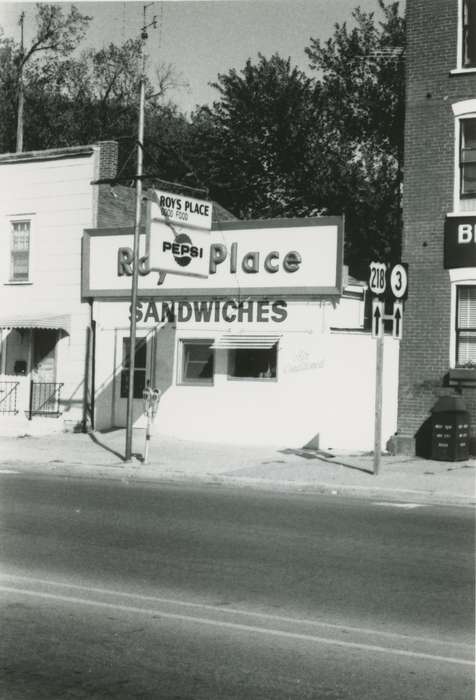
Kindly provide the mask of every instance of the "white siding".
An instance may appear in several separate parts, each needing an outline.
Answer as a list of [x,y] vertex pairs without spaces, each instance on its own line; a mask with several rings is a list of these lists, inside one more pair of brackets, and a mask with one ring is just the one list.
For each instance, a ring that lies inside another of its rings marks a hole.
[[[70,412],[72,421],[81,419],[85,370],[86,328],[89,321],[89,305],[81,302],[81,241],[84,227],[94,227],[94,188],[90,183],[95,178],[98,149],[92,155],[67,156],[52,160],[28,160],[21,162],[0,163],[0,191],[2,195],[0,202],[0,316],[27,316],[69,314],[71,318],[71,334],[61,338],[56,348],[57,370],[56,381],[64,383],[62,398],[66,401],[65,416]],[[30,283],[10,283],[10,221],[15,218],[31,219]]]

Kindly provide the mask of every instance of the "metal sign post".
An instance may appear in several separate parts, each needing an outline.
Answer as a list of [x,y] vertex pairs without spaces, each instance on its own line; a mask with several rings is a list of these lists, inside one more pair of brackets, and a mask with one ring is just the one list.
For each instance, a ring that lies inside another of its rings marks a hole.
[[373,472],[376,476],[379,473],[381,461],[382,433],[382,415],[383,393],[383,371],[384,349],[384,336],[383,332],[377,337],[376,350],[376,378],[375,401],[375,415],[374,438],[374,449]]
[[147,30],[148,26],[156,26],[156,16],[150,25],[146,25],[146,12],[148,5],[143,5],[144,23],[141,33],[141,43],[142,61],[139,90],[139,112],[137,154],[135,220],[133,246],[133,261],[131,295],[130,336],[128,386],[126,433],[125,454],[125,461],[129,462],[132,458],[132,442],[135,362],[136,326],[136,311],[138,288],[139,260],[139,238],[141,217],[142,197],[143,153],[145,100],[145,68],[146,64],[145,43],[148,37]]
[[374,447],[373,474],[378,475],[381,463],[382,441],[383,376],[384,356],[384,322],[392,320],[392,337],[400,341],[402,335],[403,307],[402,299],[406,296],[408,281],[407,267],[401,264],[394,265],[390,273],[390,288],[394,298],[392,314],[385,314],[385,301],[379,297],[384,294],[387,287],[386,280],[387,269],[385,263],[372,262],[370,266],[369,287],[374,294],[372,301],[371,334],[376,340],[376,368],[375,401]]
[[127,406],[127,421],[126,432],[125,461],[131,461],[132,455],[132,436],[133,414],[134,388],[135,359],[136,329],[136,309],[138,286],[139,250],[139,238],[141,214],[142,186],[143,140],[144,128],[144,110],[145,88],[144,74],[142,72],[140,84],[140,96],[139,127],[137,153],[136,205],[133,250],[133,260],[131,298],[130,333],[129,362],[129,380]]

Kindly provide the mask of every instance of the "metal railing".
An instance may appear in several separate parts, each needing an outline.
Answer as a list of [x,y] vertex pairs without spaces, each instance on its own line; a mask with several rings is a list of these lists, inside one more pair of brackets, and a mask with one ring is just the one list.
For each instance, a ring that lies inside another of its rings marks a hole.
[[56,417],[60,415],[60,393],[64,383],[44,382],[37,382],[31,381],[30,394],[30,400],[28,416],[29,420],[34,416],[38,415],[45,416],[54,416]]
[[11,381],[0,381],[0,414],[18,414],[17,403],[17,393],[19,382]]

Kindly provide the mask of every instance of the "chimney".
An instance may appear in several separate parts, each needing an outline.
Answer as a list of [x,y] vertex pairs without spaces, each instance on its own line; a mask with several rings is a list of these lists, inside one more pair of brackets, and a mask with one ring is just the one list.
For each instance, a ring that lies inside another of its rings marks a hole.
[[118,158],[118,142],[112,140],[97,142],[100,150],[99,157],[99,179],[111,179],[115,178],[117,174]]

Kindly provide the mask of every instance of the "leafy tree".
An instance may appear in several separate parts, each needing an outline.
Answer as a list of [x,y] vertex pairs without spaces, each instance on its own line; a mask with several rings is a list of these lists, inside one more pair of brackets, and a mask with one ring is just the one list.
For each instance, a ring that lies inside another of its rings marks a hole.
[[[74,5],[70,9],[66,15],[61,6],[37,3],[36,32],[29,46],[25,47],[8,39],[0,38],[0,74],[2,78],[1,89],[2,102],[7,99],[10,105],[15,104],[19,110],[23,111],[23,99],[24,85],[30,80],[29,71],[34,75],[38,65],[45,56],[68,56],[77,46],[84,36],[89,22],[91,18],[81,14]],[[11,119],[9,119],[10,129],[2,133],[4,150],[14,150],[12,146]],[[20,142],[24,138],[20,130]]]
[[[22,53],[20,45],[8,38],[0,37],[0,152],[15,150],[16,128],[16,112],[19,70],[21,66],[25,98],[25,143],[29,150],[84,144],[104,139],[117,139],[120,144],[120,164],[125,165],[122,175],[133,175],[135,168],[135,147],[137,135],[139,77],[142,64],[140,39],[126,41],[120,46],[112,44],[99,50],[89,49],[78,55],[73,52],[83,37],[90,19],[80,14],[74,6],[66,16],[59,6],[39,4],[36,17],[37,29],[31,45]],[[149,162],[156,171],[155,161],[159,160],[167,175],[182,173],[185,167],[174,154],[184,140],[181,134],[186,127],[185,119],[167,99],[167,91],[182,84],[172,65],[162,64],[157,68],[153,80],[146,79],[146,144],[153,138],[154,144],[145,154],[145,166]]]
[[403,143],[403,78],[404,19],[398,14],[398,2],[387,6],[379,0],[383,20],[377,24],[374,14],[354,10],[351,30],[344,24],[335,26],[334,35],[323,45],[313,38],[306,52],[316,77],[311,78],[276,54],[268,60],[260,54],[255,65],[249,59],[242,71],[219,75],[215,85],[220,97],[211,107],[202,107],[193,114],[189,151],[193,167],[191,175],[208,185],[214,197],[239,217],[301,216],[321,213],[346,215],[346,261],[355,275],[366,276],[369,258],[393,261],[399,258],[401,224],[400,201]]
[[354,271],[361,276],[366,275],[369,259],[376,258],[389,262],[398,261],[400,254],[401,223],[400,194],[403,168],[404,76],[405,21],[399,12],[399,2],[393,2],[388,5],[382,0],[377,0],[384,19],[376,24],[374,13],[366,13],[357,8],[352,14],[354,24],[351,30],[346,24],[336,25],[334,35],[324,43],[314,39],[306,50],[311,69],[317,72],[321,91],[321,104],[329,124],[334,126],[341,144],[352,153],[352,163],[358,165],[357,190],[349,192],[343,210],[347,215],[347,259]]
[[234,69],[227,74],[220,74],[214,86],[220,94],[220,99],[214,102],[212,107],[203,106],[192,115],[191,150],[195,169],[203,181],[207,182],[215,198],[239,217],[299,216],[319,205],[319,200],[310,205],[305,183],[313,168],[313,163],[309,156],[314,155],[320,119],[310,78],[277,54],[268,59],[260,54],[255,65],[249,59],[240,74]]

